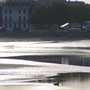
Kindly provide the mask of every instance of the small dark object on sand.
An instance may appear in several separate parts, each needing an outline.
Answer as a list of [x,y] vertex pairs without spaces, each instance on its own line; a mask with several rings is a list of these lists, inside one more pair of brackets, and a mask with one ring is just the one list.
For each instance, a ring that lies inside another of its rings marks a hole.
[[55,82],[54,84],[55,86],[59,86],[59,82]]

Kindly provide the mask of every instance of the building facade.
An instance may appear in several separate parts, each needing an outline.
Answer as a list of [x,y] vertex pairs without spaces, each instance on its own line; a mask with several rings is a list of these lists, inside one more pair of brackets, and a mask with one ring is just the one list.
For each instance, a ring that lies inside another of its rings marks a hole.
[[2,6],[0,4],[0,27],[2,27]]
[[30,6],[32,2],[33,1],[27,0],[6,0],[3,2],[2,11],[2,27],[3,27],[8,31],[24,30],[22,31],[27,30],[29,29],[29,12]]

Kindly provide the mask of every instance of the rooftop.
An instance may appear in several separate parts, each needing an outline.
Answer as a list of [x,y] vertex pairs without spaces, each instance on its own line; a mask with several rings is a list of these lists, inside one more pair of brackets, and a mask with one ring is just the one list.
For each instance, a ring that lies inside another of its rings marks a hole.
[[12,6],[16,7],[14,6],[18,7],[21,7],[26,6],[26,7],[31,5],[31,4],[35,2],[35,0],[4,0],[0,3],[4,6],[9,6],[14,7]]

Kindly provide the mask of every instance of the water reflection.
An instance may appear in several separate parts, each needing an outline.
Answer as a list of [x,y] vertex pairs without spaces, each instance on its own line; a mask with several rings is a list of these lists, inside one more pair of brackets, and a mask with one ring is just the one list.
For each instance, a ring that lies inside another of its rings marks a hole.
[[25,83],[17,84],[14,83],[12,84],[0,85],[0,89],[3,90],[13,90],[11,89],[16,90],[90,90],[90,80],[84,81],[85,82],[80,82],[76,80],[71,80],[67,82],[65,82],[60,86],[55,86],[51,83],[33,83],[23,84]]
[[73,88],[73,90],[90,90],[90,78],[89,80],[83,81],[74,80],[66,82],[65,85],[69,87]]
[[4,90],[13,90],[11,89],[16,90],[74,90],[72,88],[68,87],[56,87],[52,85],[48,84],[44,85],[46,84],[41,84],[39,85],[16,85],[4,86],[0,86],[1,89]]
[[[3,81],[4,84],[0,86],[1,89],[4,90],[20,90],[18,89],[25,90],[42,90],[40,89],[47,90],[90,90],[90,85],[89,87],[90,79],[89,81],[90,75],[90,52],[90,40],[82,40],[78,41],[60,41],[56,42],[52,41],[46,41],[28,42],[0,42],[0,58],[1,56],[0,63],[0,85]],[[62,86],[54,86],[53,83],[59,81],[61,85]],[[20,85],[17,83],[29,83],[29,85]],[[15,84],[13,83],[15,82],[19,85],[11,85],[11,83]],[[10,85],[4,85],[5,83]],[[36,81],[38,83],[35,83]],[[33,81],[34,83],[32,83]],[[7,59],[8,58],[10,59]],[[39,83],[41,84],[38,84]]]
[[62,64],[73,65],[86,66],[90,66],[90,59],[89,55],[30,55],[22,56],[24,55],[20,56],[16,56],[6,57],[7,58],[17,59],[19,59],[23,60],[21,59],[32,61],[44,62],[55,63]]

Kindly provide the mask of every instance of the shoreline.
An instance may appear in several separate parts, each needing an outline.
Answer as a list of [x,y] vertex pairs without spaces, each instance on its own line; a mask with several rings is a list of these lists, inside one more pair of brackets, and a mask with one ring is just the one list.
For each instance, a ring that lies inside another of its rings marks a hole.
[[90,32],[42,32],[38,31],[40,32],[1,32],[0,35],[0,42],[6,41],[4,42],[18,41],[57,41],[55,42],[60,41],[70,41],[77,40],[90,39]]
[[[16,59],[21,60],[32,61],[46,63],[59,64],[73,65],[78,66],[83,66],[90,67],[90,57],[79,56],[75,55],[24,55],[22,56],[17,56],[5,57],[1,57],[1,59]],[[83,64],[83,59],[85,59],[84,63]],[[63,62],[64,57],[65,59]]]

